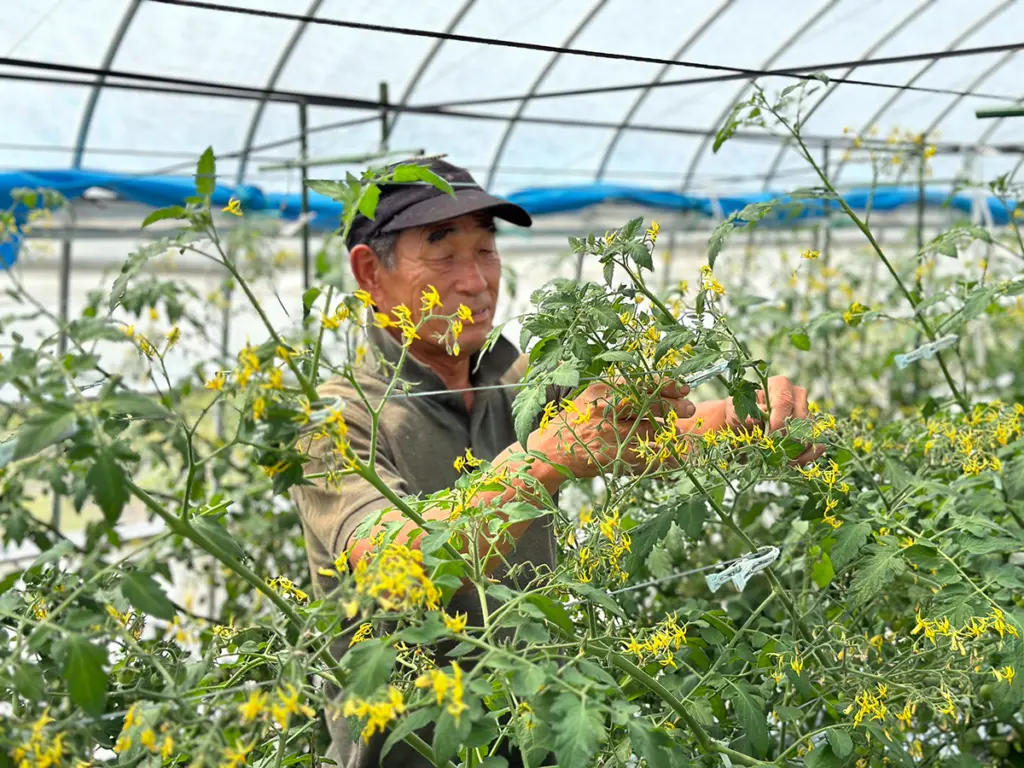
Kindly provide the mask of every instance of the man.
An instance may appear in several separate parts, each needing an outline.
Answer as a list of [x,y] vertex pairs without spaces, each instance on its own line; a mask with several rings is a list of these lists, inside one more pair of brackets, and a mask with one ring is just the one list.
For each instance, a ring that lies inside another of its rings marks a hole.
[[[463,305],[472,311],[473,321],[464,323],[459,355],[453,355],[434,335],[446,333],[447,320],[429,320],[412,343],[400,374],[415,396],[390,398],[380,417],[376,464],[381,479],[400,496],[432,493],[454,486],[459,474],[452,463],[468,449],[478,458],[509,465],[509,477],[522,467],[553,495],[566,478],[543,460],[527,464],[510,458],[523,450],[516,439],[511,408],[516,390],[493,385],[517,381],[525,368],[525,358],[504,337],[478,359],[493,322],[499,294],[501,266],[495,243],[494,217],[525,227],[533,223],[526,210],[483,192],[467,171],[436,159],[429,167],[455,186],[455,198],[429,185],[384,185],[373,221],[357,215],[347,243],[353,275],[380,313],[390,315],[395,306],[406,305],[419,323],[422,291],[435,287],[447,315]],[[319,593],[331,591],[334,581],[318,574],[347,549],[353,566],[372,549],[371,537],[352,536],[362,520],[392,505],[380,491],[361,478],[345,477],[340,488],[329,489],[322,483],[292,488],[305,531],[310,569]],[[611,424],[599,415],[610,391],[606,383],[597,382],[575,400],[583,413],[593,403],[593,419],[573,426],[576,435],[596,452],[592,455],[559,446],[557,427],[531,433],[526,447],[570,469],[578,477],[594,477],[614,455],[617,441]],[[510,565],[555,568],[556,545],[548,517],[511,526],[515,544],[501,548]],[[729,399],[695,405],[684,399],[688,388],[669,385],[660,394],[681,419],[680,427],[694,432],[740,424]],[[337,380],[322,385],[322,396],[342,396],[351,447],[365,462],[370,454],[370,417],[347,381]],[[345,720],[328,718],[334,744],[328,755],[345,768],[377,766],[383,738],[374,738],[369,745],[351,741]],[[781,428],[787,418],[807,416],[807,393],[781,376],[769,380],[772,431]],[[367,332],[376,352],[395,365],[403,352],[398,330],[373,327]],[[390,374],[371,364],[356,373],[361,387],[374,407],[383,399]],[[455,594],[447,613],[467,612],[470,626],[481,624],[481,611],[475,592]],[[402,743],[389,752],[385,765],[406,766],[430,765]],[[328,440],[313,445],[307,473],[323,472]],[[504,492],[479,493],[474,502],[507,501],[525,484],[518,479]],[[624,441],[633,423],[621,418],[614,428]],[[427,520],[445,518],[447,511],[435,508],[424,513]],[[404,519],[396,510],[384,515],[384,522]],[[418,528],[409,521],[399,536],[406,537]],[[810,447],[799,460],[811,460],[818,454]],[[344,653],[347,639],[336,650]],[[504,579],[505,571],[491,574]]]

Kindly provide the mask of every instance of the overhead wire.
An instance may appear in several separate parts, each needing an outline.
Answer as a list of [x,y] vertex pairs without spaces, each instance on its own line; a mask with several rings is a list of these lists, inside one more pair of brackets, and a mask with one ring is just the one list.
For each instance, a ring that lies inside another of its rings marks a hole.
[[[865,60],[771,69],[754,69],[691,61],[518,41],[455,33],[352,21],[278,11],[231,6],[199,0],[149,0],[164,5],[184,7],[367,31],[535,51],[548,53],[681,67],[725,73],[709,77],[655,83],[654,87],[710,83],[764,76],[784,76],[803,80],[824,69],[902,63],[1002,52],[1024,48],[1024,42],[918,54],[910,54]],[[568,91],[532,94],[529,98],[550,98],[641,89],[652,85],[646,81],[641,83]],[[478,105],[522,101],[526,96],[511,96],[443,103],[452,106]],[[904,85],[842,78],[834,81],[849,84],[902,89]],[[944,89],[930,89],[929,92],[957,95],[961,92]],[[986,98],[1012,100],[1016,98],[1004,95],[985,95]]]

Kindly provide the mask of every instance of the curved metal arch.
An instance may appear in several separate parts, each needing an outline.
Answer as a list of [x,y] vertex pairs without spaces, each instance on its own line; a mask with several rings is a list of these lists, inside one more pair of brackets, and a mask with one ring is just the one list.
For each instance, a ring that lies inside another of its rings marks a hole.
[[[97,79],[89,94],[87,101],[82,113],[74,145],[72,160],[72,168],[76,169],[80,168],[86,142],[98,101],[106,76],[101,74]],[[100,65],[102,71],[109,70],[141,3],[141,0],[130,0],[129,4],[121,18]]]
[[[685,192],[689,189],[696,171],[715,134],[714,132],[730,113],[734,106],[749,86],[745,81],[734,95],[727,101],[727,105],[711,124],[711,130],[702,139],[690,163],[682,184],[682,191]],[[841,0],[830,0],[809,19],[801,28],[797,30],[774,51],[759,67],[762,71],[771,68],[777,59],[782,55],[822,18],[834,9]]]
[[292,34],[282,51],[266,83],[264,96],[257,104],[254,110],[239,157],[239,163],[236,173],[235,185],[242,185],[246,173],[251,149],[267,103],[269,93],[274,90],[283,71],[308,25],[318,12],[323,0],[312,0],[303,18],[294,29]]
[[[637,97],[628,109],[605,149],[595,175],[595,181],[600,181],[604,174],[623,133],[632,121],[650,94],[656,84],[660,82],[668,72],[672,70],[672,65],[664,64],[652,81]],[[674,53],[671,58],[675,60],[684,56],[687,52],[731,6],[735,4],[736,0],[724,0]]]
[[[1008,63],[1019,51],[1014,50],[1006,53],[994,64],[976,78],[965,88],[964,93],[954,99],[929,125],[922,134],[927,136],[936,130],[942,122],[968,94],[981,86],[983,82]],[[897,174],[895,183],[899,183],[907,171],[907,165],[902,165]]]
[[[968,27],[951,42],[943,51],[950,51],[954,50],[972,35],[1014,4],[1017,0],[1003,0],[1003,2],[986,13],[979,19]],[[907,91],[898,89],[886,101],[865,123],[863,128],[856,135],[861,138]],[[920,68],[904,85],[908,86],[914,84],[930,70],[938,61],[933,59]],[[831,180],[833,184],[837,183],[849,160],[841,157],[836,166],[835,172]]]
[[[532,83],[525,97],[517,105],[515,113],[510,117],[496,149],[489,168],[484,186],[485,189],[490,189],[503,155],[511,136],[523,113],[534,95],[558,62],[563,53],[554,53],[549,58],[547,62]],[[606,5],[609,0],[597,0],[590,10],[576,26],[562,44],[561,48],[569,48],[575,40]]]
[[[886,44],[908,24],[937,2],[937,0],[923,0],[911,13],[901,19],[863,53],[858,59],[867,59],[875,53]],[[777,173],[783,159],[794,142],[792,137],[787,137],[782,144],[768,169],[763,182],[763,190],[768,190]],[[803,119],[804,124],[829,97],[835,93],[842,83],[836,83],[822,93],[822,97],[810,107]],[[846,69],[840,77],[847,78],[857,69],[859,65],[855,65]]]
[[[404,90],[399,102],[400,107],[406,106],[414,91],[418,86],[421,79],[447,40],[443,38],[436,38],[430,51],[426,54]],[[453,16],[443,34],[447,35],[452,33],[475,4],[476,0],[467,0]],[[389,136],[393,131],[395,126],[404,112],[400,110],[394,113],[387,130]]]

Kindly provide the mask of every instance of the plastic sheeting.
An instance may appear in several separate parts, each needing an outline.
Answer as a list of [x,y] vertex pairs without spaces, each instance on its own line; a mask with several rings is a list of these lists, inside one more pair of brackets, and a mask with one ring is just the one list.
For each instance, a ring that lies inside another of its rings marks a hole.
[[[763,203],[776,199],[784,201],[768,215],[777,220],[804,220],[823,216],[829,203],[821,199],[795,199],[784,194],[758,193],[717,198],[685,195],[671,191],[611,184],[596,183],[584,185],[522,189],[506,197],[535,215],[573,212],[605,203],[626,203],[657,211],[691,212],[710,217],[726,217],[753,203]],[[101,188],[116,194],[120,199],[155,207],[183,205],[186,198],[195,194],[194,180],[190,177],[142,176],[90,171],[60,171],[39,170],[0,174],[0,209],[9,209],[14,203],[13,192],[18,189],[52,189],[72,200],[81,197],[88,189]],[[243,210],[253,213],[272,214],[287,220],[296,220],[302,213],[300,194],[264,193],[260,188],[250,185],[236,187],[218,184],[211,198],[213,207],[224,207],[233,196],[241,201]],[[993,224],[1007,224],[1012,213],[999,198],[949,193],[933,189],[924,191],[925,205],[932,208],[947,206],[970,215],[980,205],[985,206]],[[917,205],[920,197],[918,188],[890,188],[881,190],[856,190],[846,193],[844,200],[855,210],[891,211]],[[342,211],[342,205],[312,191],[309,196],[310,211],[315,214],[309,225],[321,231],[336,228]],[[10,266],[16,260],[21,238],[16,234],[0,246],[0,267]],[[28,212],[22,204],[14,210],[19,225],[24,223]]]

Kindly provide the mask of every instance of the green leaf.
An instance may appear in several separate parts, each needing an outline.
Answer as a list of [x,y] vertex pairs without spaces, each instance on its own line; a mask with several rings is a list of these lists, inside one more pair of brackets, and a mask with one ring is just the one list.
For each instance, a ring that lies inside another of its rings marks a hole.
[[568,634],[573,635],[575,631],[572,621],[565,609],[562,605],[546,595],[536,594],[532,594],[527,597],[528,602],[540,609],[547,619]]
[[621,607],[611,598],[607,592],[598,589],[589,584],[573,582],[567,582],[566,586],[586,600],[595,603],[611,613],[626,619],[626,617]]
[[736,687],[731,700],[739,722],[746,734],[756,755],[762,758],[766,756],[769,744],[769,736],[766,717],[763,711],[761,703],[745,690]]
[[389,680],[397,655],[396,650],[382,639],[372,638],[361,642],[352,647],[345,655],[345,663],[352,673],[345,687],[347,692],[362,698],[368,698]]
[[367,218],[371,220],[375,220],[375,213],[380,197],[381,192],[379,187],[375,184],[371,184],[362,191],[359,201],[359,212]]
[[900,549],[895,546],[884,547],[876,545],[871,547],[871,552],[857,571],[851,583],[849,595],[853,607],[858,607],[870,599],[878,595],[885,586],[907,569]]
[[835,573],[831,559],[828,554],[822,553],[821,559],[814,563],[812,567],[812,579],[819,588],[824,589],[834,579]]
[[239,559],[244,559],[245,553],[223,526],[211,519],[202,517],[191,520],[192,527],[205,538],[227,553]]
[[304,308],[307,309],[311,308],[313,304],[321,294],[321,289],[313,286],[304,292],[302,298]]
[[48,403],[41,412],[31,415],[18,430],[13,459],[17,460],[34,455],[53,444],[74,435],[75,411],[63,403]]
[[104,449],[97,453],[92,466],[86,476],[85,483],[95,501],[103,512],[106,522],[112,526],[119,520],[122,511],[130,496],[127,484],[127,476],[120,464]]
[[677,768],[678,762],[674,759],[672,751],[673,742],[661,729],[651,729],[632,718],[628,725],[628,732],[635,752],[642,758],[647,761],[648,768]]
[[413,164],[401,165],[394,169],[393,180],[398,183],[406,183],[420,181],[424,181],[455,198],[456,194],[453,188],[449,182],[425,166]]
[[828,552],[834,568],[841,570],[854,559],[866,541],[872,530],[869,523],[861,521],[853,523],[844,523],[833,535],[835,541]]
[[158,209],[149,214],[144,220],[141,226],[143,229],[156,222],[162,220],[187,218],[186,209],[180,206],[176,205]]
[[713,269],[720,253],[730,235],[737,229],[737,225],[735,224],[736,214],[734,213],[715,227],[709,239],[708,250],[708,266]]
[[104,400],[102,404],[104,408],[116,414],[126,414],[146,419],[160,419],[173,418],[174,414],[158,402],[156,397],[137,392],[127,391],[117,391]]
[[593,763],[592,759],[605,736],[603,718],[596,708],[589,706],[580,698],[570,693],[564,693],[557,698],[552,706],[552,714],[556,716],[551,725],[555,733],[554,750],[560,768],[591,768]]
[[810,338],[805,332],[799,332],[790,335],[790,340],[794,347],[802,351],[809,351],[811,347]]
[[403,739],[409,734],[422,729],[431,723],[435,718],[436,708],[427,708],[418,710],[403,718],[390,730],[381,750],[381,761],[388,754],[395,744]]
[[707,511],[703,498],[693,494],[689,497],[678,499],[671,503],[663,506],[656,517],[643,523],[630,531],[631,549],[626,568],[628,573],[637,574],[646,562],[654,547],[668,535],[671,526],[674,522],[691,539],[700,539]]
[[330,198],[338,202],[344,203],[351,199],[352,195],[351,190],[348,185],[333,180],[311,179],[305,182],[306,186],[312,191]]
[[853,749],[853,743],[849,734],[843,728],[831,728],[827,733],[827,738],[832,750],[838,758],[844,759],[852,753]]
[[21,696],[32,702],[43,701],[45,686],[43,675],[39,667],[35,665],[22,664],[15,667],[13,678],[15,688]]
[[503,757],[494,755],[486,758],[480,763],[476,764],[477,768],[508,768],[508,761]]
[[65,643],[65,655],[62,676],[67,685],[69,694],[73,702],[93,717],[97,717],[103,713],[105,703],[107,683],[107,674],[104,669],[107,662],[107,653],[105,648],[93,644],[81,637],[71,635]]
[[121,592],[131,605],[143,613],[168,621],[172,621],[177,613],[174,605],[169,599],[163,589],[148,573],[135,571],[127,574],[121,581]]
[[199,196],[208,196],[213,194],[216,188],[216,166],[214,153],[211,145],[206,149],[198,160],[196,171],[196,191]]
[[428,613],[422,622],[402,630],[397,637],[404,642],[419,645],[431,643],[440,637],[448,634],[448,629],[437,612]]
[[437,719],[432,746],[435,765],[446,765],[458,752],[460,747],[467,739],[472,728],[472,721],[467,712],[463,712],[457,721],[445,708]]
[[798,708],[790,706],[778,706],[775,710],[776,714],[781,722],[793,722],[801,720],[805,717],[805,713]]
[[841,768],[843,762],[839,757],[835,755],[830,745],[824,744],[819,744],[805,756],[804,761],[805,768]]
[[536,418],[543,408],[547,401],[545,386],[533,384],[522,388],[517,395],[512,408],[516,435],[521,445],[526,446]]

